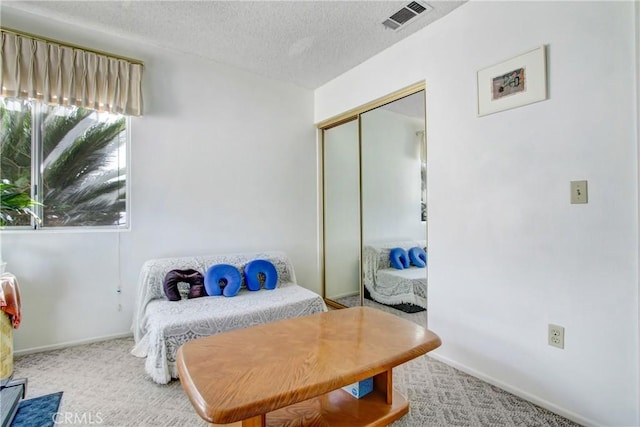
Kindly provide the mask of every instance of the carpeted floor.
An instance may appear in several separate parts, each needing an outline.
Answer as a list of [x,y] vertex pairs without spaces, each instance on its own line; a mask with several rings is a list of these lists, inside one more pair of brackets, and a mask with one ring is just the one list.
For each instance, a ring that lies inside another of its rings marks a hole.
[[[28,378],[27,398],[64,391],[58,415],[93,421],[100,421],[100,426],[203,426],[207,425],[196,414],[177,380],[165,385],[156,385],[145,375],[143,367],[144,361],[129,354],[133,338],[123,338],[58,350],[15,357],[15,378]],[[422,356],[394,369],[394,386],[410,400],[410,414],[391,425],[397,427],[448,426],[576,426],[572,422],[426,356]]]
[[[409,313],[379,303],[369,299],[364,299],[364,305],[370,307],[376,308],[414,322],[421,326],[427,326],[427,311],[425,310],[419,312]],[[360,305],[360,297],[357,295],[336,299],[336,301],[348,307],[352,307]]]
[[382,304],[378,301],[371,297],[371,295],[367,287],[363,287],[363,295],[364,299],[379,303],[403,312],[411,314],[424,311],[427,309],[425,308],[411,303],[391,304]]

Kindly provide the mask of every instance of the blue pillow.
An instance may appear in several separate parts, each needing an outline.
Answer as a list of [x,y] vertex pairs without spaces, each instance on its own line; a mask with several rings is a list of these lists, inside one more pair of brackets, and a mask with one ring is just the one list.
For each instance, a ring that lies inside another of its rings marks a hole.
[[409,259],[406,250],[402,248],[392,248],[389,255],[391,264],[394,268],[399,269],[409,268]]
[[209,267],[204,278],[204,284],[207,294],[211,296],[216,296],[223,295],[226,297],[232,297],[238,294],[242,282],[242,278],[241,274],[235,266],[227,264],[218,264]]
[[264,288],[268,290],[272,290],[276,288],[278,281],[278,274],[276,268],[270,261],[260,259],[256,259],[246,264],[244,271],[247,287],[251,291],[258,291],[261,287],[261,275],[264,275]]
[[424,268],[426,265],[426,253],[424,249],[420,247],[412,247],[408,253],[411,264],[412,264],[419,268]]

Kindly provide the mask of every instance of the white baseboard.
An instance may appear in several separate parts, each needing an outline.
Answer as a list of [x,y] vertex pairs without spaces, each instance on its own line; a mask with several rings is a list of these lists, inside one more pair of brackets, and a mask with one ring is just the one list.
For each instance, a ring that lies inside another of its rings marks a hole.
[[99,337],[67,342],[56,344],[19,350],[14,350],[14,356],[24,355],[65,348],[70,347],[104,341],[132,336],[131,332],[123,333]]
[[359,291],[353,291],[345,293],[342,294],[334,295],[330,297],[326,297],[334,301],[340,298],[348,297],[353,296],[359,295]]
[[526,400],[557,414],[586,427],[593,427],[603,425],[587,418],[558,406],[548,401],[543,399],[491,377],[448,358],[435,353],[429,353],[428,356],[484,381]]

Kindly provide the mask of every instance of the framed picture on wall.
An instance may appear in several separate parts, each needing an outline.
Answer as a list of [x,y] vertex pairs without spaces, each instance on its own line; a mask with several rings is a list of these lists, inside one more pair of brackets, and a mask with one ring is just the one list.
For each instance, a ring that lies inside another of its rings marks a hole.
[[546,47],[544,45],[535,49],[495,65],[483,69],[477,72],[478,112],[478,116],[483,116],[501,111],[526,105],[547,99]]

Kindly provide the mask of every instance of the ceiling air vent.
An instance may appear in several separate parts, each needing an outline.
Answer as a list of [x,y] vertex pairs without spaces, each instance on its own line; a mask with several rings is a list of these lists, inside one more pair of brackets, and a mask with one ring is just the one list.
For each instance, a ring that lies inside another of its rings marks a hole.
[[413,1],[392,15],[383,22],[384,27],[390,29],[397,31],[403,28],[408,23],[412,22],[420,15],[433,9],[429,4]]

